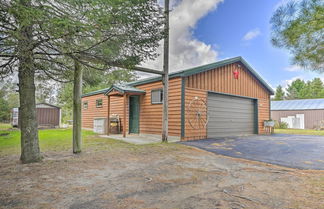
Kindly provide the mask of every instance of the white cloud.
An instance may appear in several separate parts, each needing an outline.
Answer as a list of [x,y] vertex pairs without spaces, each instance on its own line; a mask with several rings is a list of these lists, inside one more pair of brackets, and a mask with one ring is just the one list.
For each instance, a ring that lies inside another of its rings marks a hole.
[[[170,71],[175,71],[209,63],[217,61],[218,53],[211,45],[207,44],[195,38],[192,31],[195,27],[198,21],[212,11],[216,9],[219,3],[223,2],[223,0],[183,0],[181,1],[175,0],[170,4],[175,6],[170,14],[170,61]],[[157,50],[160,55],[156,60],[144,63],[143,66],[153,68],[158,70],[162,69],[163,53],[163,42],[161,42],[161,47]]]
[[300,66],[296,65],[293,65],[289,66],[283,69],[290,72],[295,72],[303,70],[302,69]]
[[245,34],[243,38],[241,38],[245,41],[248,41],[253,39],[260,35],[261,35],[261,33],[260,29],[256,28],[256,29],[251,30]]

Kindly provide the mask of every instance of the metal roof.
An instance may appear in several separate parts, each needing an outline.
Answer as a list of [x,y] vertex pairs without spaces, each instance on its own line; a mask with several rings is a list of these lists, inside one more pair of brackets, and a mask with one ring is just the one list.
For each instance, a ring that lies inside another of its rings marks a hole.
[[109,88],[104,88],[106,89],[102,89],[95,91],[83,94],[81,97],[85,97],[99,94],[105,94],[103,93],[107,92],[107,90],[111,89]]
[[271,101],[271,110],[309,110],[324,109],[324,99],[303,99],[299,100],[293,100],[275,101]]
[[120,85],[115,84],[105,92],[105,96],[106,95],[112,91],[112,90],[116,90],[122,93],[128,92],[135,93],[147,93],[143,90],[139,89],[132,86],[129,86],[125,84],[118,84]]
[[[44,102],[40,102],[42,103],[36,103],[36,109],[37,107],[37,106],[41,105],[45,105],[60,109],[61,109],[61,107],[54,105]],[[18,108],[20,107],[16,107],[14,108]]]

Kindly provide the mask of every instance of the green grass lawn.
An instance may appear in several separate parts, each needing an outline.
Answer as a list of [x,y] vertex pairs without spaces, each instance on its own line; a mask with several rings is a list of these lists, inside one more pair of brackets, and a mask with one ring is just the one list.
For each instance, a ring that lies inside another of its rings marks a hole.
[[[138,145],[131,144],[118,140],[100,137],[96,134],[91,131],[82,130],[82,152],[93,151],[111,151],[123,149],[127,149],[129,151],[141,151],[141,149],[146,149],[152,147],[165,147],[163,148],[171,147],[177,149],[178,145],[179,144],[169,143]],[[54,151],[67,151],[72,150],[72,129],[48,129],[44,130],[39,130],[39,140],[41,152]],[[20,154],[20,130],[16,129],[8,129],[6,130],[0,130],[0,156],[18,154]]]
[[275,129],[275,133],[285,134],[289,134],[304,135],[324,135],[324,130],[320,131],[315,130],[311,130],[295,129]]
[[4,123],[0,123],[0,130],[6,130],[10,128],[12,128],[11,124]]
[[[72,129],[49,129],[45,130],[39,130],[39,140],[41,152],[52,151],[59,151],[72,150]],[[84,152],[88,149],[93,149],[97,150],[108,149],[106,150],[112,149],[117,146],[118,147],[126,147],[130,145],[121,141],[113,140],[114,139],[101,138],[91,131],[82,130],[82,148]],[[20,130],[16,129],[10,129],[6,130],[0,130],[0,156],[20,153]]]

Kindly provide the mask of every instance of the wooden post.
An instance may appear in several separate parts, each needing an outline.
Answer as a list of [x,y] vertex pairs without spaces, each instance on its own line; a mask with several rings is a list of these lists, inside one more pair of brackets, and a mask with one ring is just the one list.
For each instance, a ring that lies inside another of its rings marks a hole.
[[127,96],[125,92],[123,96],[124,97],[123,112],[124,117],[123,120],[123,137],[126,137],[126,120],[127,116],[126,114],[126,110]]
[[169,76],[169,26],[169,0],[165,0],[165,27],[164,48],[164,56],[163,69],[164,75],[162,76],[163,88],[163,105],[162,134],[162,142],[167,142],[168,140],[168,96]]
[[107,103],[108,107],[108,112],[107,127],[107,135],[111,134],[110,133],[110,97],[108,94],[108,105]]

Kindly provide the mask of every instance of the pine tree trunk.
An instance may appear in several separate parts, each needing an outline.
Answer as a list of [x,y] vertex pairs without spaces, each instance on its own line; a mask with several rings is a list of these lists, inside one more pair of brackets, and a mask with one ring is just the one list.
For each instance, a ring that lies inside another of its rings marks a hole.
[[81,151],[81,104],[82,84],[82,69],[80,65],[81,64],[76,61],[75,62],[74,80],[73,101],[73,153],[80,153]]
[[165,0],[165,29],[164,48],[164,58],[163,69],[164,73],[163,78],[163,104],[162,133],[162,142],[167,142],[168,140],[168,95],[169,77],[168,72],[169,74],[169,0]]
[[[19,115],[21,134],[21,155],[20,160],[25,163],[39,162],[42,158],[40,154],[38,135],[38,129],[36,113],[35,90],[35,85],[34,81],[35,71],[33,63],[32,44],[33,43],[32,36],[32,26],[22,26],[20,30],[20,39],[18,42],[18,53],[19,65],[18,69],[19,87],[20,109]],[[27,7],[30,2],[28,1],[22,1]]]

